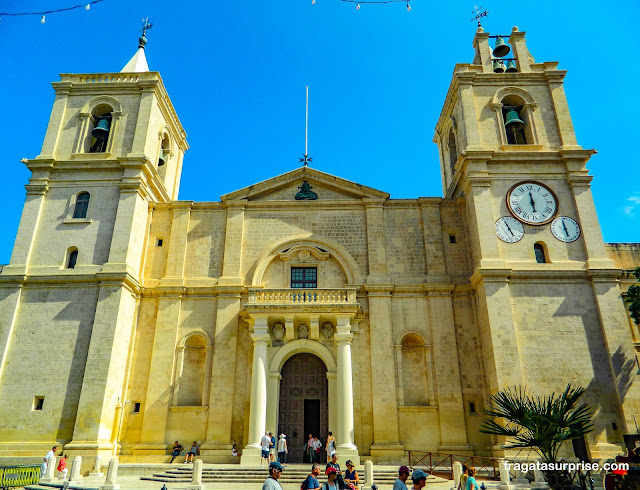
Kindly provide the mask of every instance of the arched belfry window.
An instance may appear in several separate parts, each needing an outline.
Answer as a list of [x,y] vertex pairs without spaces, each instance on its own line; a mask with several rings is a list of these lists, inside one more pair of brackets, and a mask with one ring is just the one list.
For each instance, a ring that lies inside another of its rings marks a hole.
[[453,175],[455,171],[455,166],[457,159],[458,155],[456,141],[456,135],[452,127],[449,132],[448,143],[448,147],[450,163],[451,173]]
[[496,112],[499,132],[499,142],[501,146],[522,145],[538,145],[538,141],[537,134],[534,122],[534,111],[537,106],[537,104],[528,92],[518,87],[505,87],[495,92],[492,102],[492,106]]
[[165,132],[161,136],[162,139],[159,151],[157,167],[160,178],[164,179],[167,169],[167,164],[169,160],[170,156],[170,142],[169,137]]
[[90,144],[89,153],[102,153],[106,152],[111,132],[112,115],[113,109],[112,107],[106,104],[100,104],[91,111],[91,115]]
[[77,263],[78,253],[78,249],[74,247],[70,247],[67,252],[66,267],[68,269],[75,269],[75,267]]
[[543,244],[539,242],[534,244],[534,250],[535,258],[537,263],[546,263],[548,262],[544,244]]
[[87,218],[88,207],[90,199],[90,194],[87,192],[82,192],[77,195],[74,209],[73,218]]

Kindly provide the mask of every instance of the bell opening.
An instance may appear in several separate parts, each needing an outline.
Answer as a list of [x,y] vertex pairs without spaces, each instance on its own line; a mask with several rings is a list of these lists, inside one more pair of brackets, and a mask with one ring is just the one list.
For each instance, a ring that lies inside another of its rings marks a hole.
[[507,138],[507,143],[511,145],[520,144],[527,144],[527,140],[525,130],[525,124],[520,115],[524,107],[520,106],[511,106],[505,105],[502,109],[506,134]]

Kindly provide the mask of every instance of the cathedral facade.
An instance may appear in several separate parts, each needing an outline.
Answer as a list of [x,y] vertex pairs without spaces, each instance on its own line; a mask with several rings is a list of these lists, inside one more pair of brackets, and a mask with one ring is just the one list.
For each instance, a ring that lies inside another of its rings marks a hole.
[[323,439],[332,430],[340,457],[384,463],[405,461],[409,450],[464,455],[501,455],[500,441],[478,431],[489,396],[501,389],[520,385],[539,395],[562,391],[568,382],[586,387],[585,400],[594,410],[594,430],[585,440],[591,459],[609,458],[622,450],[623,434],[634,431],[634,414],[640,413],[640,386],[636,381],[635,331],[622,300],[631,269],[640,263],[637,245],[604,244],[591,192],[587,162],[594,152],[578,145],[563,88],[564,71],[554,62],[535,62],[516,27],[508,37],[513,67],[497,68],[488,34],[479,29],[474,38],[474,62],[456,65],[433,139],[439,148],[444,197],[392,199],[389,194],[305,166],[207,202],[177,201],[187,137],[158,73],[147,69],[143,46],[121,73],[61,75],[41,154],[25,162],[32,174],[11,260],[0,276],[0,458],[41,456],[56,443],[73,455],[120,455],[120,462],[163,462],[172,443],[197,441],[204,462],[230,462],[232,444],[243,450],[242,464],[259,464],[259,440],[266,431],[288,434],[291,461],[300,461],[309,432]]

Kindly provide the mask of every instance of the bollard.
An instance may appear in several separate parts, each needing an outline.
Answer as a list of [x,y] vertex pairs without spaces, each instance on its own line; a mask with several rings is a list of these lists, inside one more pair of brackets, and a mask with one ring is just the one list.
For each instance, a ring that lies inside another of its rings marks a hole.
[[68,481],[73,482],[77,481],[82,479],[81,472],[82,456],[76,456],[73,460],[68,478]]
[[500,479],[500,483],[497,487],[501,490],[510,490],[514,488],[510,483],[509,467],[504,459],[500,459],[499,462]]
[[543,472],[535,467],[534,472],[534,476],[535,478],[533,483],[532,481],[531,487],[535,489],[544,489],[549,487],[548,483],[545,481]]
[[363,487],[363,490],[369,490],[374,486],[373,481],[373,464],[371,460],[366,460],[364,464],[365,480],[366,487]]
[[94,477],[101,477],[105,475],[101,472],[101,456],[96,454],[96,458],[94,467],[93,471],[89,473],[89,476]]
[[39,481],[42,482],[53,482],[55,476],[56,466],[57,466],[55,457],[52,458],[47,461],[47,466],[46,471],[44,475]]
[[187,486],[185,490],[204,490],[205,486],[202,483],[202,469],[203,463],[201,459],[194,460],[193,467],[192,478],[191,485]]
[[107,475],[104,483],[100,486],[98,490],[119,490],[120,486],[116,483],[118,467],[118,459],[114,458],[110,460],[107,471]]
[[462,465],[460,462],[457,461],[453,463],[453,478],[454,484],[451,490],[456,490],[460,484],[461,477],[463,472]]

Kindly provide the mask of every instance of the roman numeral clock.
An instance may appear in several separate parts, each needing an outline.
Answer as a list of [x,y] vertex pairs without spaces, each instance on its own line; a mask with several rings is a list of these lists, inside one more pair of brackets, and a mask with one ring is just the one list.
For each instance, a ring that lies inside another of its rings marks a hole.
[[554,237],[559,240],[567,243],[577,240],[580,235],[580,228],[577,221],[569,217],[561,216],[556,217],[558,210],[558,200],[554,192],[544,184],[534,181],[526,181],[515,184],[508,192],[506,198],[508,208],[514,217],[507,216],[499,218],[495,224],[498,238],[507,243],[514,243],[520,241],[525,233],[524,225],[540,226],[551,222],[551,230]]

